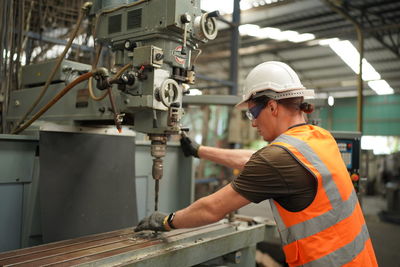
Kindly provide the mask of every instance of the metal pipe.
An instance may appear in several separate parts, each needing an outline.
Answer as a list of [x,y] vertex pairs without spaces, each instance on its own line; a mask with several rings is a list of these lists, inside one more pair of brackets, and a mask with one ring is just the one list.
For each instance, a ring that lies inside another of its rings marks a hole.
[[240,38],[239,32],[240,18],[240,0],[234,0],[233,12],[232,17],[232,25],[231,32],[232,30],[231,45],[230,70],[230,79],[232,83],[230,90],[230,94],[233,95],[237,95],[238,89],[238,60],[239,56]]
[[364,55],[364,37],[362,27],[359,23],[344,10],[333,3],[329,0],[324,0],[330,8],[351,22],[355,27],[357,35],[358,44],[358,48],[360,56],[359,61],[359,73],[357,79],[358,84],[357,97],[357,131],[362,133],[363,129],[363,90],[362,67],[362,62]]

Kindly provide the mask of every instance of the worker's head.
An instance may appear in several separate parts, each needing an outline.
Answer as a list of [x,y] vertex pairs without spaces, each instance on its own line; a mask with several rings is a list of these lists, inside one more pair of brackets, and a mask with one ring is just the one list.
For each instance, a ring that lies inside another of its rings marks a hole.
[[306,89],[301,83],[296,73],[287,65],[281,62],[269,61],[256,66],[248,75],[246,79],[241,102],[237,106],[248,106],[247,116],[252,120],[252,126],[257,128],[259,133],[266,141],[271,141],[285,131],[289,127],[298,123],[304,122],[303,112],[310,113],[313,111],[313,105],[303,102],[304,97],[314,97],[314,91]]

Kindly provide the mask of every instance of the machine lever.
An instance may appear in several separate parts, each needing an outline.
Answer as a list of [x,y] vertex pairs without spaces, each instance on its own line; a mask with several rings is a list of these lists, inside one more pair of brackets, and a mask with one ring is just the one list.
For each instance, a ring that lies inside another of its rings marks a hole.
[[191,21],[191,16],[187,13],[186,13],[181,16],[181,22],[184,23],[184,28],[183,43],[181,53],[182,55],[186,55],[187,53],[186,48],[187,44],[187,40],[188,26]]
[[205,18],[209,19],[207,18],[219,17],[220,15],[219,11],[217,9],[216,11],[212,11],[214,12],[207,13],[207,17]]

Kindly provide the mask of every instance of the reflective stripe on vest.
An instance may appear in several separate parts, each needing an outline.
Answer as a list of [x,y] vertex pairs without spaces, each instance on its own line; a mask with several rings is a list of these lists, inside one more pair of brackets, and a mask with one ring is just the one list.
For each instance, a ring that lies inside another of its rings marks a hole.
[[353,241],[337,250],[332,252],[325,256],[310,262],[301,266],[310,267],[315,267],[324,266],[328,267],[332,266],[333,267],[340,266],[344,265],[352,260],[364,249],[366,241],[370,238],[365,223],[362,227],[361,231]]
[[[322,186],[324,190],[332,208],[324,213],[297,224],[287,227],[280,215],[275,202],[271,200],[271,206],[281,235],[283,246],[287,245],[298,240],[312,236],[336,224],[352,215],[358,203],[356,193],[353,191],[348,199],[343,201],[338,188],[332,178],[332,175],[325,164],[307,143],[299,139],[289,135],[283,134],[273,141],[272,145],[280,146],[290,153],[297,160],[315,176],[313,172],[306,167],[304,163],[300,160],[286,147],[275,143],[279,142],[291,145],[298,150],[311,165],[321,174]],[[348,244],[322,257],[307,263],[305,266],[331,266],[333,263],[336,266],[344,264],[351,261],[363,250],[365,243],[369,238],[368,229],[363,225],[359,234]]]

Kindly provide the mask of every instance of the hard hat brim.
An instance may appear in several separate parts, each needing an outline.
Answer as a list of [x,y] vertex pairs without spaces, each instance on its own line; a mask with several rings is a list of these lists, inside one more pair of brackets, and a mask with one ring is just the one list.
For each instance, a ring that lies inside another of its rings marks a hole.
[[252,99],[252,98],[256,98],[262,96],[266,96],[274,100],[278,100],[288,98],[300,97],[304,97],[306,99],[311,99],[315,97],[315,94],[313,89],[299,89],[291,90],[284,92],[278,92],[271,90],[266,89],[268,90],[261,91],[254,94],[245,96],[239,103],[235,105],[235,108],[245,108],[248,101]]

